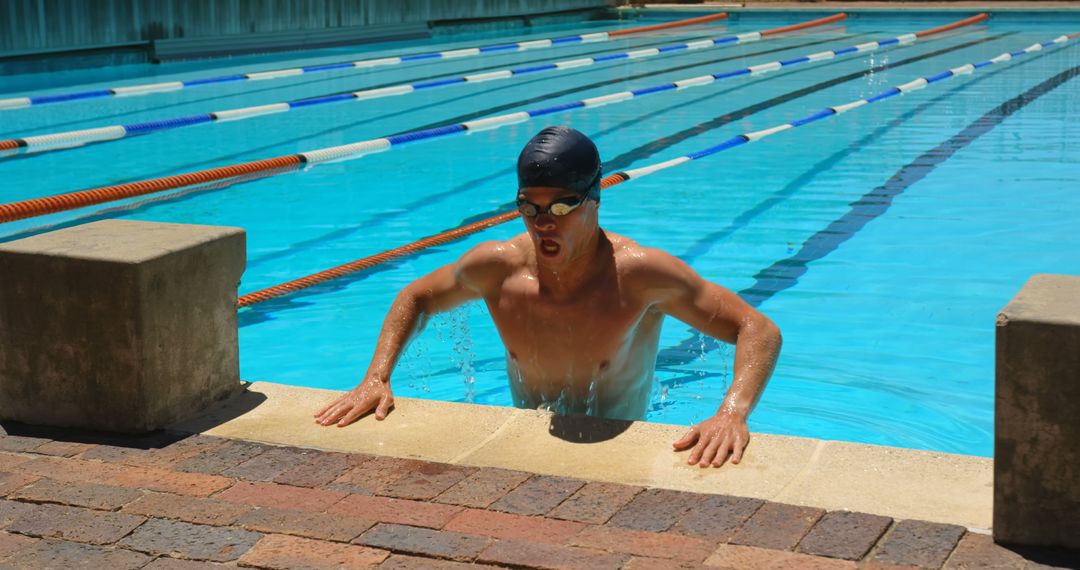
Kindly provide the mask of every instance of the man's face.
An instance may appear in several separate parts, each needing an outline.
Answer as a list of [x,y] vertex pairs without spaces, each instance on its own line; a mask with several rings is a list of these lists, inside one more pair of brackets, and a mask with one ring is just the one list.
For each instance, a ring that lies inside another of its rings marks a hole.
[[538,263],[553,269],[564,267],[585,253],[598,227],[597,220],[598,203],[590,199],[584,199],[581,204],[566,215],[556,216],[549,211],[556,203],[573,203],[581,199],[580,195],[562,188],[550,187],[527,187],[520,190],[517,196],[518,202],[529,202],[541,212],[534,217],[522,216],[534,246]]

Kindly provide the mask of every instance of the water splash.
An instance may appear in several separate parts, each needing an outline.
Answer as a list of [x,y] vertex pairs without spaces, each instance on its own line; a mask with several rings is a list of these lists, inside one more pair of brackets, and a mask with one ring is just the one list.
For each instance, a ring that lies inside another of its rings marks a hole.
[[438,339],[442,342],[450,342],[452,347],[450,358],[451,364],[460,371],[464,387],[463,401],[467,403],[474,403],[476,395],[475,391],[476,375],[475,367],[476,355],[473,349],[473,342],[469,322],[472,303],[466,303],[442,315],[435,319],[435,329]]

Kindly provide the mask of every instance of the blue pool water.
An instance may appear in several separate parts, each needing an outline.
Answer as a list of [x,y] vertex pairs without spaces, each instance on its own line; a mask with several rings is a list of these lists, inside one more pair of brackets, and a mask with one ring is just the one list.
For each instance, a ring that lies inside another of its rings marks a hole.
[[[704,275],[753,301],[782,327],[786,343],[778,368],[749,423],[757,431],[991,456],[994,316],[1034,272],[1080,274],[1078,248],[1080,115],[1080,51],[1073,42],[681,166],[607,190],[600,216],[603,227],[679,256]],[[515,192],[514,160],[522,144],[544,125],[569,124],[595,137],[609,172],[652,164],[716,144],[738,133],[774,126],[918,78],[1080,30],[1080,15],[1005,13],[971,29],[915,44],[596,108],[554,114],[504,128],[419,143],[360,158],[205,192],[164,194],[2,225],[0,240],[104,215],[133,219],[241,226],[248,231],[248,266],[239,290],[247,293],[412,241],[506,207]],[[194,127],[68,150],[0,159],[3,201],[7,202],[305,151],[728,70],[929,28],[967,15],[911,12],[900,18],[866,13],[816,32],[745,44],[313,108],[237,122]],[[365,369],[385,311],[400,288],[486,239],[507,239],[522,229],[516,221],[400,261],[240,312],[242,378],[343,390],[355,385]],[[0,113],[0,139],[272,103],[529,61],[551,61],[795,23],[816,15],[749,13],[723,23],[592,44],[211,87],[140,97],[52,105]],[[159,66],[137,66],[0,78],[0,98],[297,66],[603,30],[688,16],[660,12],[636,22],[593,22],[375,46]],[[500,342],[482,304],[471,304],[436,319],[409,348],[392,382],[397,395],[510,406]],[[650,421],[690,425],[714,413],[730,381],[732,350],[700,338],[676,320],[664,324]]]

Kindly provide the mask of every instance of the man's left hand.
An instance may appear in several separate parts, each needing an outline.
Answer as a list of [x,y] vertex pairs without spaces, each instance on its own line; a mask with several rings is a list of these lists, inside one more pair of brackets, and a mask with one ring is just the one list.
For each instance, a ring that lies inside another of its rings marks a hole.
[[749,441],[750,436],[745,418],[733,413],[722,412],[694,426],[679,440],[673,444],[676,451],[682,451],[694,445],[687,464],[697,464],[704,469],[709,465],[720,468],[730,455],[732,463],[737,464],[741,461],[743,452]]

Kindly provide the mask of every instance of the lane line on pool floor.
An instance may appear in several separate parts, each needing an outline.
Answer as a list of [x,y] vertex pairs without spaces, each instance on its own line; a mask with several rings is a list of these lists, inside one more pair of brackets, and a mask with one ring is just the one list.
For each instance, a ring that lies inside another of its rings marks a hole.
[[[846,48],[784,60],[779,67],[763,63],[756,73],[749,67],[676,81],[629,91],[618,92],[556,105],[400,134],[387,137],[189,173],[32,199],[0,205],[0,223],[4,223],[69,210],[180,187],[203,183],[262,170],[274,169],[297,163],[313,164],[355,159],[368,154],[382,152],[394,146],[474,131],[492,129],[528,121],[536,117],[574,109],[599,107],[659,93],[678,91],[683,89],[708,85],[720,80],[771,72],[789,66],[833,59],[822,54],[841,52],[845,54],[871,52],[882,46],[881,41],[865,43],[866,49],[852,51]],[[972,23],[962,20],[951,24],[915,33],[916,38],[941,33]],[[909,42],[904,44],[891,37],[886,45],[913,45]]]
[[[1034,44],[1020,50],[1005,53],[982,62],[962,65],[892,87],[873,96],[826,108],[796,120],[760,130],[739,134],[718,144],[677,158],[646,166],[614,173],[605,177],[600,184],[603,189],[634,179],[640,178],[740,146],[758,141],[782,132],[849,112],[864,106],[925,88],[935,83],[954,77],[971,74],[984,67],[1002,63],[1052,46],[1064,44],[1080,35],[1077,33]],[[237,302],[241,308],[278,297],[399,258],[436,245],[444,244],[520,217],[518,211],[511,211],[348,263],[307,276],[241,296]],[[1080,65],[1047,81],[997,108],[1002,109],[1011,104],[1014,108],[1007,114],[1012,113],[1052,89],[1080,74]],[[804,250],[815,247],[823,255],[831,251],[821,239],[818,244],[804,245]],[[985,116],[968,128],[977,128],[987,121]],[[1004,115],[982,132],[987,131],[1008,116]],[[892,178],[903,179],[904,169]],[[815,236],[827,233],[838,221]],[[740,296],[748,295],[751,289],[740,290]],[[938,152],[938,147],[923,156]],[[956,147],[953,153],[970,142]],[[788,259],[797,259],[802,252]],[[851,215],[864,215],[860,212]]]
[[[333,103],[368,101],[381,98],[406,95],[416,92],[453,86],[510,79],[536,73],[554,72],[616,61],[643,59],[666,54],[685,54],[714,47],[739,45],[790,32],[823,26],[847,18],[844,13],[797,24],[758,31],[620,52],[611,54],[520,66],[492,71],[425,80],[414,83],[401,83],[351,92],[320,95],[287,101],[142,122],[20,137],[0,141],[0,149],[18,149],[22,152],[44,152],[147,135],[190,126],[211,125],[250,119]],[[885,40],[891,43],[915,42],[914,34],[911,38]],[[972,22],[986,19],[984,15],[971,18]],[[858,52],[860,46],[853,46],[852,53]]]
[[706,23],[726,19],[727,13],[721,13],[672,22],[601,32],[564,36],[449,50],[323,64],[310,66],[234,74],[181,81],[162,82],[47,95],[0,99],[0,110],[14,110],[54,103],[76,101],[106,97],[124,97],[176,91],[188,88],[216,84],[251,81],[261,81],[308,74],[349,69],[365,69],[426,60],[455,59],[499,53],[514,52],[576,44],[609,41],[610,38]]

